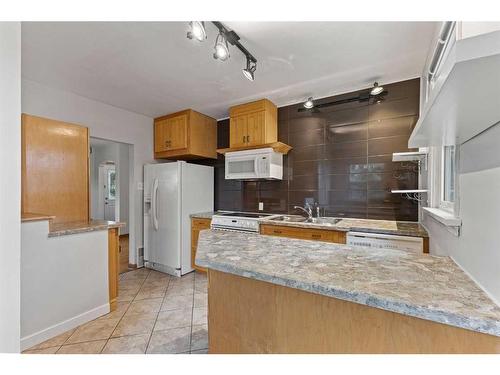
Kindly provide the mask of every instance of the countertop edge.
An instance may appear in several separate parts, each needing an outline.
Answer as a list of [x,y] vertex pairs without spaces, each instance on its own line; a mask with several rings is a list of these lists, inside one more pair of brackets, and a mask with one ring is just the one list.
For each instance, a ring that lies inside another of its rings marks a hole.
[[393,301],[377,297],[364,293],[355,293],[337,289],[330,289],[312,284],[306,284],[296,281],[261,273],[254,271],[250,271],[229,265],[215,262],[195,259],[195,264],[202,267],[239,276],[257,280],[321,295],[380,309],[413,317],[435,322],[473,331],[495,336],[500,337],[500,322],[488,319],[476,319],[440,310],[431,310],[427,308]]
[[45,214],[31,213],[21,213],[21,221],[22,223],[40,221],[48,221],[52,220],[56,217],[54,216]]
[[111,229],[124,227],[126,223],[119,222],[114,223],[110,224],[89,225],[88,227],[74,228],[55,230],[49,230],[48,237],[58,237],[70,235],[98,231],[107,230]]
[[282,226],[305,229],[312,229],[325,230],[346,232],[353,231],[386,234],[391,234],[405,236],[409,236],[425,238],[429,237],[428,233],[407,231],[405,230],[396,230],[379,228],[361,227],[351,226],[353,227],[340,227],[333,225],[326,225],[310,223],[296,222],[286,222],[282,221],[268,220],[265,219],[260,221],[260,225],[265,225]]

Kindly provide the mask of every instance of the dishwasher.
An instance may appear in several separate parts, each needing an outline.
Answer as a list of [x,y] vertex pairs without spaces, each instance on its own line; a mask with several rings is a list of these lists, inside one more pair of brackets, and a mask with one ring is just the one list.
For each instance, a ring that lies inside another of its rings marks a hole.
[[365,247],[377,249],[393,249],[419,253],[423,253],[423,238],[417,237],[395,235],[363,232],[356,232],[352,231],[347,233],[347,245]]

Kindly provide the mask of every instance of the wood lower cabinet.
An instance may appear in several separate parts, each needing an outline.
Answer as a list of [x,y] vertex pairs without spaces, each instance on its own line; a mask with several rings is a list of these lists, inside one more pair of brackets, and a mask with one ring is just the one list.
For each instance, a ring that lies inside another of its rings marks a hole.
[[199,267],[195,264],[195,260],[199,234],[200,230],[210,229],[211,219],[193,218],[191,221],[191,264],[194,269],[201,272],[207,272],[206,268]]
[[209,354],[248,353],[320,353],[373,354],[377,353],[394,354],[426,353],[430,354],[459,353],[500,353],[500,338],[498,337],[393,312],[365,305],[292,288],[221,272],[210,269],[208,277],[208,304]]
[[344,244],[346,243],[346,232],[343,231],[327,230],[308,228],[301,228],[284,226],[270,225],[264,224],[260,226],[260,233],[266,235],[270,235],[293,238],[300,239],[314,240]]
[[109,292],[109,298],[110,310],[113,311],[117,308],[118,286],[119,282],[119,243],[118,228],[113,228],[108,230],[108,270]]
[[154,119],[154,157],[157,159],[184,159],[217,158],[217,120],[197,112],[190,109],[178,112]]
[[236,106],[230,108],[230,148],[248,147],[262,145],[277,142],[278,138],[277,133],[277,108],[273,103],[266,99],[256,101]]

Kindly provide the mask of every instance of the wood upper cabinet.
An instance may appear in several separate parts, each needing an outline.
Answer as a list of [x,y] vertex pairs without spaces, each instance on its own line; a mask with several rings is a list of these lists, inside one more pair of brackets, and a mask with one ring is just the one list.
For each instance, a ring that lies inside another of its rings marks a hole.
[[216,120],[198,112],[190,109],[156,118],[154,122],[154,155],[156,159],[188,159],[217,158],[216,147],[217,149],[217,124]]
[[236,147],[255,146],[277,142],[277,107],[270,101],[266,99],[235,106],[230,108],[230,148]]

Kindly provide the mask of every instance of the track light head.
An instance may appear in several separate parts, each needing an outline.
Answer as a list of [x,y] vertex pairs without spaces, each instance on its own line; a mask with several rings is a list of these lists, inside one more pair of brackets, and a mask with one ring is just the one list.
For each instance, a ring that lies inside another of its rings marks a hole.
[[187,38],[190,39],[195,39],[201,42],[205,40],[207,38],[206,29],[205,31],[204,21],[190,21],[189,24],[190,29],[187,33]]
[[217,37],[216,40],[214,47],[214,52],[213,57],[222,61],[226,60],[230,57],[228,45],[226,37],[224,33],[220,32]]
[[313,99],[314,98],[310,97],[303,103],[303,107],[307,109],[310,109],[314,107],[314,104]]
[[244,75],[248,80],[253,81],[254,81],[255,77],[256,65],[256,63],[250,60],[247,55],[246,64],[246,69],[245,67],[242,71]]
[[383,86],[379,86],[378,82],[375,82],[372,89],[371,88],[370,95],[375,96],[381,94],[383,92],[384,88]]

